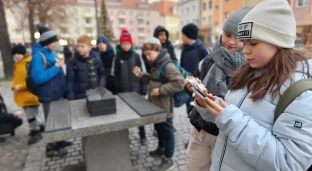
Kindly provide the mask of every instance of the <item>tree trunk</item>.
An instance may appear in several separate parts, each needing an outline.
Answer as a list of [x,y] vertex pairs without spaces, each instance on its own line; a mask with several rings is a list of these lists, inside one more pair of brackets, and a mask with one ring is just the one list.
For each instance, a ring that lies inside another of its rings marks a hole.
[[3,1],[1,0],[0,3],[0,37],[1,39],[0,44],[0,48],[3,64],[3,69],[5,78],[12,78],[13,74],[13,67],[14,63],[13,58],[11,54],[11,45],[9,37],[8,29],[6,19]]
[[28,0],[28,10],[29,8],[28,19],[29,31],[31,40],[31,44],[34,45],[36,42],[36,40],[34,36],[36,29],[35,31],[34,20],[34,7],[31,1],[32,0]]

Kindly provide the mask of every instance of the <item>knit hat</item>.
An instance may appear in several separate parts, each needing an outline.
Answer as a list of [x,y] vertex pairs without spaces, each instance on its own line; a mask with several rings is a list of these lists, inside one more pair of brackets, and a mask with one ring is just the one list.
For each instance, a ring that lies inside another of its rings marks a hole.
[[12,52],[11,50],[12,55],[17,54],[25,55],[26,53],[26,47],[20,44],[16,45],[12,48]]
[[109,41],[107,37],[102,35],[100,36],[99,36],[97,40],[97,44],[100,44],[98,43],[102,42],[106,44],[109,44]]
[[127,31],[129,30],[123,29],[121,33],[121,35],[119,41],[120,44],[124,42],[129,42],[132,46],[132,39],[130,33]]
[[40,38],[39,41],[42,46],[46,46],[54,42],[58,41],[58,38],[55,32],[54,31],[49,29],[45,27],[41,24],[36,24],[36,27],[40,34]]
[[156,51],[160,51],[161,49],[161,44],[159,40],[160,39],[158,39],[154,37],[150,38],[149,38],[145,40],[143,45],[142,48],[143,51],[148,50]]
[[198,28],[195,24],[191,23],[186,25],[182,28],[182,33],[187,37],[191,39],[196,40],[198,37]]
[[237,33],[239,39],[254,39],[262,41],[284,48],[293,48],[296,37],[296,22],[294,14],[292,9],[286,0],[265,0],[254,7],[244,18],[238,27],[238,35]]
[[81,43],[85,44],[89,46],[92,46],[91,41],[92,41],[90,37],[87,35],[82,35],[77,39],[77,43]]
[[232,34],[237,35],[237,31],[238,25],[242,20],[244,17],[253,7],[244,7],[237,10],[230,15],[227,19],[224,25],[223,26],[223,30],[224,32]]

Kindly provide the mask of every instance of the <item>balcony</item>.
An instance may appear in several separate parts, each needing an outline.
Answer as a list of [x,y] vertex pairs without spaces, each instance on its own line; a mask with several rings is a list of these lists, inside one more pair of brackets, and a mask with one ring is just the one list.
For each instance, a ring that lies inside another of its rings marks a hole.
[[84,17],[87,18],[92,18],[92,14],[90,13],[84,13]]
[[119,19],[125,19],[126,17],[126,15],[124,14],[120,14],[118,15]]
[[119,23],[119,28],[126,28],[126,24],[124,23]]
[[147,27],[143,24],[138,24],[138,28],[144,28]]
[[138,36],[141,37],[145,37],[145,33],[139,33]]
[[92,28],[93,26],[93,25],[89,23],[85,23],[85,27],[88,28]]
[[137,15],[137,19],[142,20],[144,20],[144,16],[142,15]]

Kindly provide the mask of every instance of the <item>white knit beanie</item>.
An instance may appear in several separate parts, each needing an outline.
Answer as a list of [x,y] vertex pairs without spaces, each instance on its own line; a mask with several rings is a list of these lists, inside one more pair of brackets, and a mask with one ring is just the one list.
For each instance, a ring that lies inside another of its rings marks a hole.
[[238,39],[252,39],[259,40],[284,48],[294,48],[295,44],[294,44],[296,37],[296,22],[294,14],[290,6],[286,0],[265,0],[258,4],[250,11],[247,14],[239,25],[238,28]]

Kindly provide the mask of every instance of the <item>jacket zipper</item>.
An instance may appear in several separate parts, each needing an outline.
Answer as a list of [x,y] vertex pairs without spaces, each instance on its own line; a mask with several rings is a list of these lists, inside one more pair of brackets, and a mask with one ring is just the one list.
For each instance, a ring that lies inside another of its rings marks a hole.
[[[220,162],[219,165],[219,171],[221,171],[222,164],[224,157],[227,145],[227,141],[228,137],[227,135],[226,137],[223,149],[221,156]],[[240,108],[243,102],[247,96],[252,90],[253,86],[250,88],[251,89],[246,92],[248,93],[245,93],[243,97],[239,103],[237,107]]]

